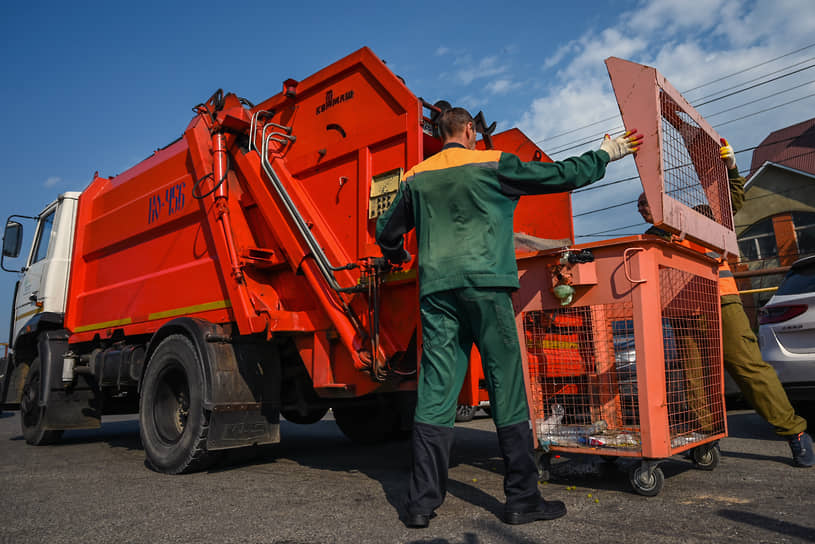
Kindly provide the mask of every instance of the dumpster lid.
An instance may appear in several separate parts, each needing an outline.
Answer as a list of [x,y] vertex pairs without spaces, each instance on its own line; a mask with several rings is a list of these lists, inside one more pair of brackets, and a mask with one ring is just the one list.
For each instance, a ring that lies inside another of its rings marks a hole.
[[712,127],[663,76],[654,68],[614,57],[605,60],[625,128],[636,129],[645,136],[644,142],[634,157],[637,168],[654,221],[655,226],[691,240],[720,253],[739,255],[734,225],[727,170],[719,155],[720,136]]

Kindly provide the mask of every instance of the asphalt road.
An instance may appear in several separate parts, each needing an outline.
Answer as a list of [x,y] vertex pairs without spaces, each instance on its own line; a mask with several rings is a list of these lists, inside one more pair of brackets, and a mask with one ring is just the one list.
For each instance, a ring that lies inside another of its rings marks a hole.
[[299,544],[326,543],[438,543],[461,544],[560,542],[566,543],[815,542],[815,469],[793,468],[787,443],[776,439],[768,426],[751,411],[729,412],[729,437],[721,442],[722,462],[715,471],[696,470],[689,461],[676,457],[662,463],[666,478],[664,491],[650,499],[633,493],[623,463],[608,463],[592,455],[558,459],[551,482],[540,485],[545,497],[564,500],[570,512],[559,520],[512,527],[502,523],[502,465],[490,418],[480,418],[457,427],[447,499],[427,530],[406,529],[399,519],[408,475],[409,442],[363,447],[348,442],[328,417],[309,427],[283,422],[281,444],[232,452],[209,472],[169,477],[146,468],[135,417],[107,418],[101,430],[66,432],[59,446],[27,447],[19,431],[19,414],[6,412],[0,418],[0,487],[4,504],[0,512],[0,543],[49,542],[221,542]]

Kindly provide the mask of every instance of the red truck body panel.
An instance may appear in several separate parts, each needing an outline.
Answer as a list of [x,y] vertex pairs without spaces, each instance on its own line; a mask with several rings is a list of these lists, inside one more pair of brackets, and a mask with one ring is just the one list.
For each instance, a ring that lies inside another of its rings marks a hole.
[[[283,91],[253,108],[243,106],[234,95],[227,95],[213,112],[213,101],[201,106],[181,138],[115,178],[96,177],[80,197],[65,324],[72,333],[71,344],[154,332],[171,319],[190,316],[232,326],[233,334],[291,334],[318,393],[326,395],[360,396],[381,386],[366,371],[360,348],[372,326],[369,295],[365,291],[337,294],[320,275],[310,251],[262,166],[263,141],[272,131],[282,134],[269,141],[268,161],[328,260],[338,267],[381,255],[374,239],[376,217],[368,217],[372,179],[386,172],[408,169],[440,149],[440,141],[428,134],[422,102],[366,47],[299,82],[287,81]],[[417,332],[418,304],[414,259],[403,271],[386,278],[381,294],[379,357],[387,361],[406,351]],[[570,195],[560,194],[521,198],[516,214],[516,231],[543,238],[573,239]],[[538,147],[517,129],[492,136],[495,148],[517,154],[522,160],[549,160]],[[345,289],[364,283],[364,267],[335,271],[336,282]],[[471,386],[462,392],[462,400],[477,405],[478,389]],[[407,238],[408,251],[416,255],[415,237]],[[400,387],[415,387],[411,379]],[[356,327],[349,312],[359,317]]]

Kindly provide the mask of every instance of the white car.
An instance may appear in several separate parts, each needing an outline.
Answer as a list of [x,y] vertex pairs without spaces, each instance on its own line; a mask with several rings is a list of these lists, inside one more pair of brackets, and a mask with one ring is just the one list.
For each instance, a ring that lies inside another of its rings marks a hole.
[[815,405],[815,255],[798,260],[794,263],[774,295],[760,311],[759,318],[759,341],[763,358],[774,367],[792,403],[797,405],[799,411],[806,411],[813,414]]

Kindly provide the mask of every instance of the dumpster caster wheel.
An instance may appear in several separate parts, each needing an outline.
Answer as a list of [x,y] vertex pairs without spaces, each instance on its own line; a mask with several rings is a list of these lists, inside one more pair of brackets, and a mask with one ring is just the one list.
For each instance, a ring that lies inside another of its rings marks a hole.
[[538,482],[545,482],[550,480],[551,476],[550,467],[551,469],[551,461],[550,454],[546,453],[538,452],[536,455],[536,463],[538,471]]
[[634,490],[639,494],[644,496],[651,497],[658,495],[664,486],[664,475],[662,470],[657,466],[650,466],[645,462],[634,466],[629,473],[629,480]]
[[695,467],[702,470],[711,471],[715,469],[719,465],[721,457],[720,449],[718,443],[714,443],[697,447],[692,450],[691,457],[694,463]]

